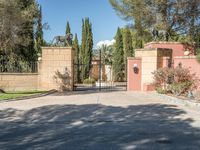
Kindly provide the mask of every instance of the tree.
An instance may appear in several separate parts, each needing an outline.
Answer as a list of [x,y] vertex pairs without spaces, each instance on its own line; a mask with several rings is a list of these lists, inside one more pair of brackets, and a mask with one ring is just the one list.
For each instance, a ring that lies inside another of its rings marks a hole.
[[67,21],[66,30],[66,35],[71,33],[70,23]]
[[82,21],[82,35],[81,52],[81,60],[82,64],[81,71],[81,76],[82,80],[87,79],[85,78],[89,78],[89,75],[91,67],[92,56],[93,44],[93,40],[92,25],[89,20],[89,18],[84,18],[86,19]]
[[36,43],[35,41],[37,52],[41,54],[41,48],[44,44],[45,43],[43,37],[43,31],[42,16],[42,8],[40,5],[39,10],[37,22],[36,35]]
[[158,30],[163,30],[167,32],[166,37],[165,39],[168,40],[173,37],[175,32],[175,36],[177,36],[176,32],[177,33],[181,35],[188,35],[194,42],[194,38],[193,36],[195,32],[195,28],[199,26],[200,16],[200,10],[199,12],[200,5],[200,1],[198,0],[182,0],[178,1],[172,0],[110,0],[110,2],[113,7],[122,18],[127,20],[132,20],[134,23],[134,27],[136,30],[137,37],[138,41],[140,41],[145,37],[144,30],[147,29],[152,30],[152,28],[156,28]]
[[152,20],[153,16],[152,13],[151,13],[149,8],[148,5],[145,0],[128,0],[130,1],[122,0],[110,0],[110,2],[113,7],[117,12],[117,14],[121,17],[126,20],[130,20],[134,21],[134,25],[133,28],[135,29],[137,37],[138,44],[139,42],[138,47],[139,45],[141,49],[143,45],[143,38],[147,35],[145,35],[144,31],[147,26],[147,23],[151,23],[153,19]]
[[101,51],[102,63],[106,65],[111,65],[112,63],[112,59],[113,45],[107,46],[108,45],[103,45],[100,47]]
[[17,54],[22,56],[24,60],[29,61],[37,61],[37,52],[35,48],[35,34],[34,30],[36,23],[36,22],[38,15],[38,6],[35,0],[28,0],[30,1],[24,0],[18,0],[18,4],[20,8],[21,12],[21,13],[25,19],[23,23],[22,24],[22,28],[18,34],[19,34],[20,38],[20,44],[19,44],[15,47],[15,51],[18,50]]
[[132,38],[131,32],[129,28],[125,28],[123,31],[123,41],[124,55],[124,63],[125,65],[127,61],[127,57],[132,57],[134,53],[133,47]]
[[122,34],[120,28],[118,28],[117,33],[115,39],[116,40],[115,47],[113,53],[113,71],[114,81],[124,81],[124,70],[125,72],[124,63],[124,56],[123,43],[123,39]]
[[10,55],[14,57],[15,60],[18,56],[19,58],[24,60],[33,61],[37,60],[37,52],[35,51],[34,44],[34,31],[35,21],[37,17],[37,4],[35,0],[23,1],[25,0],[15,0],[17,1],[9,0],[1,0],[0,3],[0,17],[1,15],[0,22],[0,48],[1,52],[6,53],[6,57]]
[[22,23],[24,22],[24,18],[21,14],[21,12],[20,7],[19,7],[17,2],[16,1],[8,0],[4,0],[0,1],[0,40],[0,49],[1,53],[4,53],[8,55],[9,53],[13,51],[17,43],[18,44],[21,42],[19,34],[18,34],[22,28]]
[[75,66],[74,70],[75,68],[74,72],[76,72],[74,74],[75,82],[80,82],[80,68],[79,64],[80,56],[79,46],[77,34],[75,34],[75,37],[73,43],[73,47],[75,51],[75,61],[74,59]]

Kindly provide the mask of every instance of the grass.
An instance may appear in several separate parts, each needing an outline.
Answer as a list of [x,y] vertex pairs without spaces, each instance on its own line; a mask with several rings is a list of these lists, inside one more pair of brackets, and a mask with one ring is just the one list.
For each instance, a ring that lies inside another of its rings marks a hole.
[[11,99],[20,98],[28,96],[36,95],[46,93],[46,91],[27,91],[23,92],[11,92],[1,93],[0,96],[0,100],[6,100]]

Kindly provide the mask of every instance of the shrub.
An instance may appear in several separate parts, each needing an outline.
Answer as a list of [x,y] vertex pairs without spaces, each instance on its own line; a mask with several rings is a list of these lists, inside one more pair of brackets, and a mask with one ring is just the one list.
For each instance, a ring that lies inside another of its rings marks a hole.
[[200,64],[200,52],[197,56],[197,59]]
[[83,82],[83,84],[94,84],[96,82],[95,79],[91,78],[89,79],[85,79]]
[[177,95],[181,95],[183,92],[183,94],[188,92],[189,90],[190,92],[190,89],[193,84],[193,82],[189,81],[184,81],[186,82],[173,83],[169,85],[169,89],[173,94]]
[[153,72],[154,78],[154,83],[153,83],[156,88],[157,92],[160,93],[166,93],[168,89],[167,90],[168,84],[172,82],[171,80],[173,79],[173,69],[167,68],[162,68],[158,69],[159,70]]
[[166,94],[167,93],[172,93],[176,95],[186,94],[186,93],[195,89],[197,89],[197,85],[199,80],[196,78],[195,74],[191,74],[189,69],[188,68],[184,68],[179,66],[173,69],[171,68],[163,68],[159,69],[153,73],[154,77],[154,86],[155,86],[158,93]]

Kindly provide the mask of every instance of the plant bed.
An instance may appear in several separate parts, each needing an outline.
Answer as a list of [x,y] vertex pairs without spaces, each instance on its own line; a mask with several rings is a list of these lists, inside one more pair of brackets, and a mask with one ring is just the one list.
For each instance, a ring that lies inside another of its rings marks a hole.
[[167,94],[162,94],[156,93],[156,95],[157,95],[162,99],[166,101],[169,101],[176,104],[182,105],[186,107],[187,107],[200,111],[200,101],[193,99],[194,100],[185,97],[181,97],[177,96],[179,97],[173,95]]
[[22,100],[27,99],[40,97],[45,96],[51,94],[55,92],[55,90],[50,90],[52,91],[28,91],[20,92],[22,91],[18,92],[11,92],[1,93],[0,96],[0,102],[3,101],[1,102],[16,100]]

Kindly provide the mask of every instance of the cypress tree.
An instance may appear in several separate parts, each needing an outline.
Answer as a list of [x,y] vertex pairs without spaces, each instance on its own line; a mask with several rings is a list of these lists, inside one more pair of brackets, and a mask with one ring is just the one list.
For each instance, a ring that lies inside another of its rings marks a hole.
[[75,51],[75,59],[74,61],[75,65],[75,69],[74,67],[75,71],[74,69],[75,75],[74,73],[75,77],[74,75],[75,81],[76,82],[80,82],[80,69],[79,62],[80,54],[78,53],[80,53],[79,49],[80,51],[79,47],[78,38],[76,33],[75,36],[73,43],[73,47]]
[[71,33],[70,23],[67,21],[66,30],[66,34]]
[[92,29],[92,25],[89,20],[89,18],[86,18],[86,19],[81,22],[83,22],[82,29],[82,36],[81,53],[81,61],[83,65],[82,64],[81,74],[82,80],[89,78],[89,74],[91,67],[92,54],[93,46],[93,38]]
[[125,77],[127,77],[127,59],[128,57],[132,57],[133,55],[133,49],[132,36],[129,28],[125,28],[124,31],[123,36],[123,40],[124,54],[124,58],[125,72]]
[[133,55],[133,49],[132,36],[129,28],[126,28],[124,31],[123,36],[123,40],[124,54],[124,63],[125,65],[127,61],[127,57],[132,57]]
[[124,57],[123,42],[123,38],[120,28],[118,28],[117,33],[115,38],[116,42],[115,44],[115,48],[113,52],[113,73],[114,81],[124,81],[124,70],[125,72],[124,63]]
[[43,36],[43,32],[42,17],[42,8],[40,5],[39,10],[39,12],[37,22],[36,37],[36,41],[35,45],[36,43],[36,48],[38,53],[41,53],[41,46],[43,46],[44,42]]
[[81,81],[85,80],[84,79],[84,58],[85,52],[86,38],[85,23],[83,19],[82,20],[82,35],[81,46],[80,57],[80,61],[79,61],[81,64],[81,68],[80,66],[81,70]]

